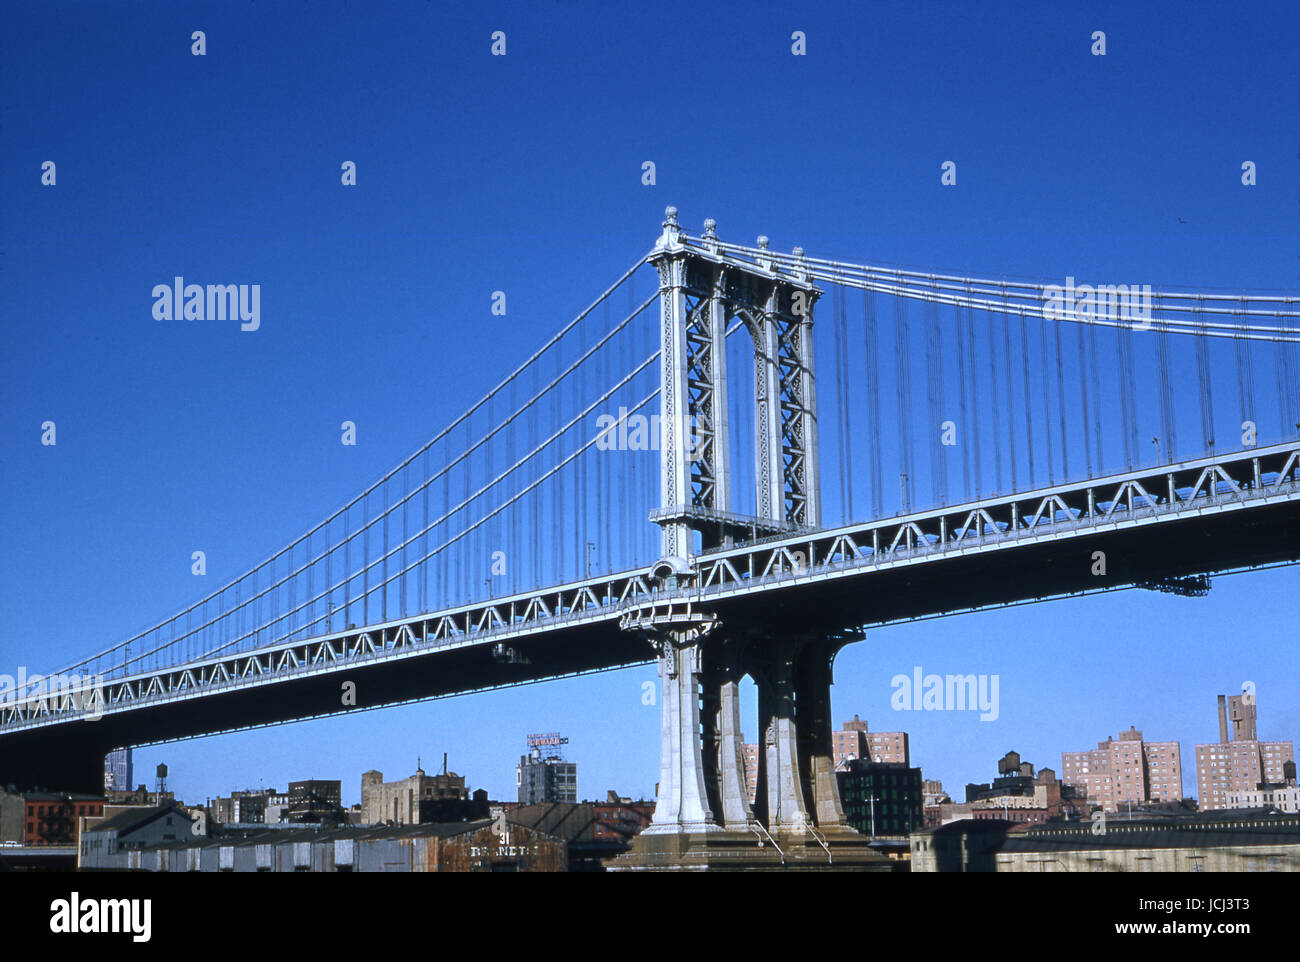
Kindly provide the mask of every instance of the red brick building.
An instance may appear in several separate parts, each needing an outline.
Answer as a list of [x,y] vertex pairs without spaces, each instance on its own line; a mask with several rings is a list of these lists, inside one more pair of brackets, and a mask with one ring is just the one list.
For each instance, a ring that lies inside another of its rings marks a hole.
[[96,796],[64,793],[31,792],[23,795],[23,842],[27,845],[55,845],[60,846],[77,845],[79,840],[79,819],[86,817],[99,817],[103,815],[104,799]]
[[650,825],[654,809],[654,803],[649,801],[633,801],[629,799],[620,799],[616,796],[603,803],[592,803],[593,836],[598,840],[614,840],[620,842],[627,842]]

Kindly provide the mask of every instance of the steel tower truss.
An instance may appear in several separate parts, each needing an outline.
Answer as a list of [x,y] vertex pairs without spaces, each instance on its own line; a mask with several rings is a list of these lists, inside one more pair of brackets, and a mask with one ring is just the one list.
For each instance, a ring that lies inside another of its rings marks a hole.
[[[813,308],[821,293],[800,269],[779,269],[769,262],[748,263],[720,251],[714,221],[707,221],[700,241],[690,241],[678,227],[676,208],[669,208],[660,238],[649,260],[659,272],[661,317],[661,505],[651,518],[663,528],[663,557],[686,559],[696,554],[693,533],[699,531],[701,551],[771,535],[816,528],[820,523],[815,386],[812,338]],[[732,324],[745,326],[754,346],[754,439],[756,515],[741,514],[733,511],[726,341]]]

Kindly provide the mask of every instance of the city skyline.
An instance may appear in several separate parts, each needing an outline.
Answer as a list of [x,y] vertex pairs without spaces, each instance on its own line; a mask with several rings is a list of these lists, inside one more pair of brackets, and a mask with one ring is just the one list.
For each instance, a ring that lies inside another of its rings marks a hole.
[[[491,798],[509,800],[516,794],[508,788],[497,789],[490,787],[509,779],[498,772],[489,779],[477,780],[476,771],[484,769],[490,770],[502,768],[501,760],[494,758],[465,758],[458,763],[464,770],[462,775],[469,790],[483,788],[488,791]],[[970,772],[971,778],[959,778],[950,776],[941,771],[927,768],[918,761],[915,765],[923,770],[927,779],[943,782],[946,792],[961,794],[961,786],[988,777],[988,773],[993,770],[994,756],[965,758],[962,770]],[[1012,737],[1006,751],[1017,751],[1026,759],[1043,759],[1034,763],[1039,769],[1052,768],[1060,780],[1066,782],[1067,768],[1065,756],[1081,754],[1086,755],[1095,749],[1083,748],[1060,748],[1052,755],[1019,750],[1015,745],[1030,742]],[[174,793],[188,803],[195,804],[198,798],[212,798],[229,795],[231,791],[268,790],[280,784],[285,784],[300,777],[291,772],[271,777],[255,772],[256,784],[247,781],[224,786],[222,790],[191,798],[179,789]],[[388,771],[379,765],[371,765],[354,774],[348,767],[348,775],[326,772],[319,772],[305,777],[313,778],[320,777],[335,778],[343,783],[342,795],[345,808],[361,802],[360,786],[365,772],[377,769]],[[1197,767],[1194,761],[1189,764],[1182,764],[1179,782],[1180,797],[1200,801],[1200,793],[1197,778]],[[579,774],[578,798],[594,800],[603,797],[607,791],[615,790],[627,796],[621,785],[599,785],[587,776]],[[1181,756],[1183,744],[1187,744],[1191,749],[1186,758],[1196,759],[1196,747],[1217,744],[1217,740],[1189,742],[1186,738],[1148,737],[1144,743],[1148,745],[1163,745],[1171,742],[1177,744]],[[885,731],[892,733],[898,731],[904,735],[904,752],[910,757],[913,745],[912,736],[904,727],[895,729],[869,728],[870,735],[878,735]],[[403,774],[400,759],[393,767],[394,775],[402,779],[415,773],[424,755],[417,755],[409,773]],[[845,726],[858,719],[840,719],[836,716],[832,729],[833,736],[843,735],[846,730]],[[1298,738],[1293,734],[1289,737],[1284,735],[1274,738],[1259,738],[1259,743],[1295,742]],[[153,780],[140,781],[144,769],[137,767],[136,781],[153,791]],[[642,795],[631,793],[632,797],[654,800],[653,784],[651,790]],[[1093,740],[1100,745],[1117,736],[1108,735]],[[602,759],[588,757],[592,767],[602,766]],[[159,759],[164,760],[167,754],[164,746],[157,749]],[[566,755],[562,759],[576,765],[575,759]],[[898,713],[898,720],[906,719],[908,712]],[[1129,732],[1118,729],[1120,740]],[[870,725],[870,719],[860,719],[861,724]],[[582,740],[580,736],[572,741],[580,745]],[[505,768],[517,768],[517,761]],[[902,760],[901,756],[897,759],[890,756],[888,760]],[[220,738],[229,736],[217,735],[210,738]],[[1160,736],[1161,732],[1157,729],[1155,735]],[[1142,729],[1137,734],[1146,734]],[[389,709],[376,709],[382,712]],[[356,775],[349,780],[351,773]],[[1153,797],[1152,802],[1160,801]],[[634,669],[622,669],[626,672]],[[1130,730],[1136,726],[1130,725]]]

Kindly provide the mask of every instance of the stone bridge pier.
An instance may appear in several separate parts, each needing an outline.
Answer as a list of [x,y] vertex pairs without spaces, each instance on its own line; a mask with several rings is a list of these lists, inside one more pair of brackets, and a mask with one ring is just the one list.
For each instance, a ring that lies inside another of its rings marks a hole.
[[[634,840],[633,850],[609,866],[616,870],[892,870],[891,861],[870,849],[868,840],[845,823],[831,751],[830,692],[834,654],[852,637],[781,636],[753,627],[732,627],[690,598],[649,602],[624,614],[621,628],[640,633],[656,650],[661,692],[661,757],[655,809],[651,825]],[[760,739],[755,804],[749,804],[742,749],[740,683],[748,675],[757,684]]]

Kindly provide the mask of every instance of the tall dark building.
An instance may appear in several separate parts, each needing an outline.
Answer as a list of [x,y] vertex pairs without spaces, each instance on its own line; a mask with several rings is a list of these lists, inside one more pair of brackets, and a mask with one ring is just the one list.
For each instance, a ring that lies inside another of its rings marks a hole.
[[545,803],[577,803],[577,783],[576,764],[564,761],[559,747],[569,741],[557,732],[530,734],[527,739],[529,755],[521,756],[517,771],[518,802],[522,805]]
[[921,827],[923,823],[922,769],[895,762],[877,762],[855,759],[847,762],[845,770],[837,772],[840,793],[846,819],[853,828],[868,836],[904,836]]
[[303,780],[289,783],[288,792],[289,807],[285,817],[285,821],[311,823],[326,822],[341,823],[345,817],[341,804],[341,780]]
[[112,751],[105,757],[104,772],[104,791],[130,791],[133,787],[133,763],[132,748],[127,747]]
[[538,758],[534,755],[521,757],[517,770],[518,792],[518,801],[522,806],[548,802],[577,803],[576,764],[556,758]]

